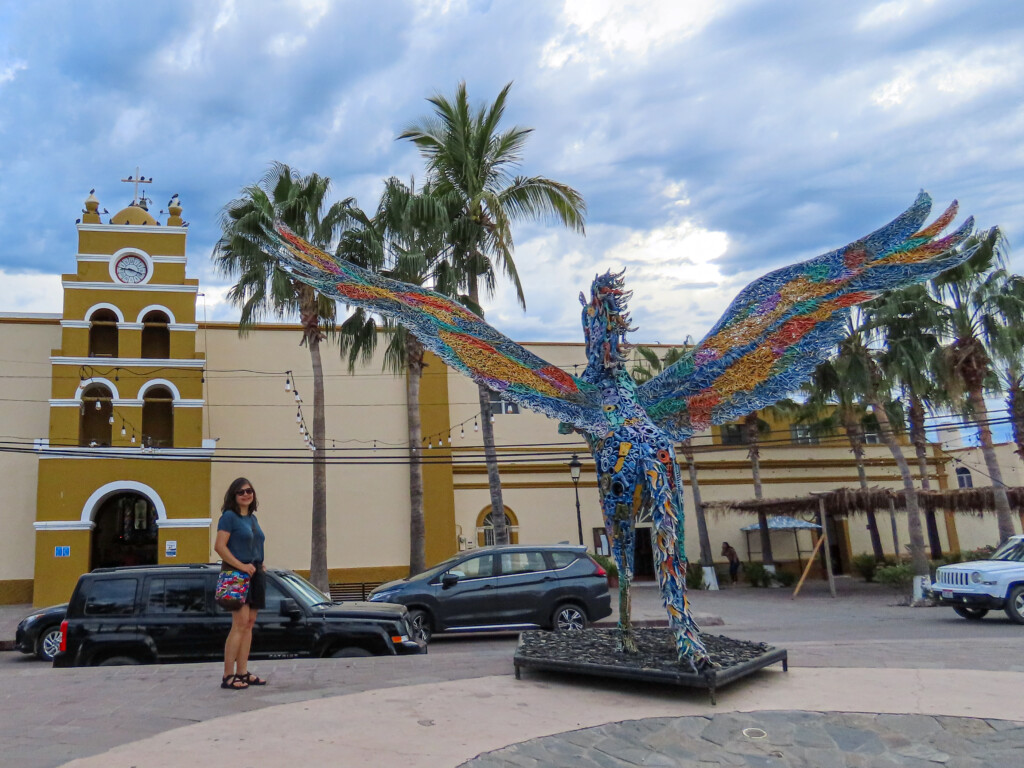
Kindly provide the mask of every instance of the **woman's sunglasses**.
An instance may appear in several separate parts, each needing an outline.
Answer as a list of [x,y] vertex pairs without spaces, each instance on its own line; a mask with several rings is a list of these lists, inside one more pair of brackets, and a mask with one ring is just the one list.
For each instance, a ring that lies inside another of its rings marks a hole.
[[254,490],[251,488],[245,488],[237,491],[236,495],[240,496],[245,495],[254,495]]

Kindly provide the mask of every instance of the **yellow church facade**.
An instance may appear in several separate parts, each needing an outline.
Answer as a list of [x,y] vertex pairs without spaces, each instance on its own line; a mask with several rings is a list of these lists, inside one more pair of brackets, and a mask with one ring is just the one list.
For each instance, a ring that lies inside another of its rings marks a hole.
[[[186,276],[188,232],[179,202],[173,199],[166,220],[158,222],[139,198],[112,216],[101,215],[99,200],[91,194],[77,229],[77,251],[67,257],[75,272],[63,275],[64,309],[58,317],[0,314],[0,433],[0,473],[7,481],[0,517],[0,602],[46,605],[67,600],[80,574],[99,567],[135,564],[201,562],[215,559],[211,544],[224,492],[234,477],[247,476],[258,492],[260,524],[267,534],[267,564],[305,571],[310,563],[312,457],[298,428],[312,422],[311,362],[298,325],[266,324],[241,337],[235,324],[203,321],[201,285]],[[490,413],[480,413],[475,385],[431,357],[421,386],[427,555],[428,564],[489,541],[490,502],[479,429],[481,418],[494,419],[506,514],[515,540],[524,543],[576,542],[582,527],[584,543],[594,552],[606,547],[592,465],[579,438],[561,435],[547,418],[495,402]],[[381,353],[352,373],[329,342],[323,346],[327,435],[328,561],[331,582],[357,587],[407,575],[409,558],[409,499],[406,388],[403,378],[383,370]],[[856,467],[843,438],[811,443],[800,429],[777,423],[761,451],[765,496],[786,497],[858,484]],[[745,446],[735,445],[728,427],[694,437],[704,501],[751,498],[751,474]],[[975,548],[995,538],[994,521],[946,517],[938,525],[944,550]],[[750,518],[721,513],[708,519],[714,553],[728,539],[745,559],[759,559],[758,540],[740,532]],[[871,546],[862,520],[839,520],[832,531],[839,567]],[[528,348],[566,371],[581,370],[586,361],[582,344],[534,343]],[[900,487],[898,470],[884,446],[870,445],[868,479],[873,486]],[[775,560],[797,564],[813,544],[809,533],[775,543]],[[929,468],[936,485],[956,487],[958,476],[949,457],[936,451]],[[691,515],[687,521],[686,554],[696,561],[699,547]],[[584,465],[578,488],[573,483],[566,463],[575,451]],[[891,552],[897,543],[883,524],[883,545]],[[693,510],[692,490],[684,470],[687,510]],[[896,537],[904,544],[910,539],[901,518]],[[647,568],[645,553],[638,551],[638,569]]]

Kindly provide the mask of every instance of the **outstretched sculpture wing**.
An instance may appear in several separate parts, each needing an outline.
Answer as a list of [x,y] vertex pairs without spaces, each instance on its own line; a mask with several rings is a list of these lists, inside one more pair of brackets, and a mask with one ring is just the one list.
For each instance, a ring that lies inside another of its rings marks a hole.
[[973,218],[969,218],[957,231],[941,239],[934,239],[956,217],[956,201],[935,221],[922,229],[931,209],[931,198],[923,192],[905,213],[875,232],[851,244],[808,261],[774,271],[750,284],[738,295],[708,335],[682,359],[639,388],[639,401],[656,423],[679,440],[714,424],[724,424],[771,404],[797,389],[830,354],[842,337],[849,308],[889,290],[925,281],[969,258],[970,250],[953,250],[972,234]]
[[497,392],[505,399],[588,431],[604,431],[606,423],[596,388],[540,358],[497,331],[478,316],[451,298],[421,287],[387,278],[325,253],[297,236],[283,223],[275,222],[274,230],[265,230],[267,242],[260,242],[260,247],[272,249],[274,255],[300,280],[312,286],[321,293],[350,305],[361,307],[401,323],[449,366]]

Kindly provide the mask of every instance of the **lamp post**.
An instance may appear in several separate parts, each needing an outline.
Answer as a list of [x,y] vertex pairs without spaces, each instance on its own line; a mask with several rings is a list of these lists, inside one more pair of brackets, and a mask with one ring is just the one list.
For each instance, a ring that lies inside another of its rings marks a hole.
[[574,486],[578,529],[579,544],[583,546],[583,537],[581,517],[580,503],[578,491],[578,483],[580,479],[582,464],[578,459],[577,454],[574,453],[569,464],[569,469]]

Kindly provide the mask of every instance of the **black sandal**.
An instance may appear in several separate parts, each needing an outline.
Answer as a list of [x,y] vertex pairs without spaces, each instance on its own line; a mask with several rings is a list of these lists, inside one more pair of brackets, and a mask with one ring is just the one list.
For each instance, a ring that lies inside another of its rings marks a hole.
[[238,679],[244,681],[247,685],[254,686],[262,686],[267,684],[267,681],[250,672],[247,672],[242,675],[237,675]]
[[236,675],[227,675],[222,678],[221,688],[235,691],[246,689],[249,685],[244,676]]

